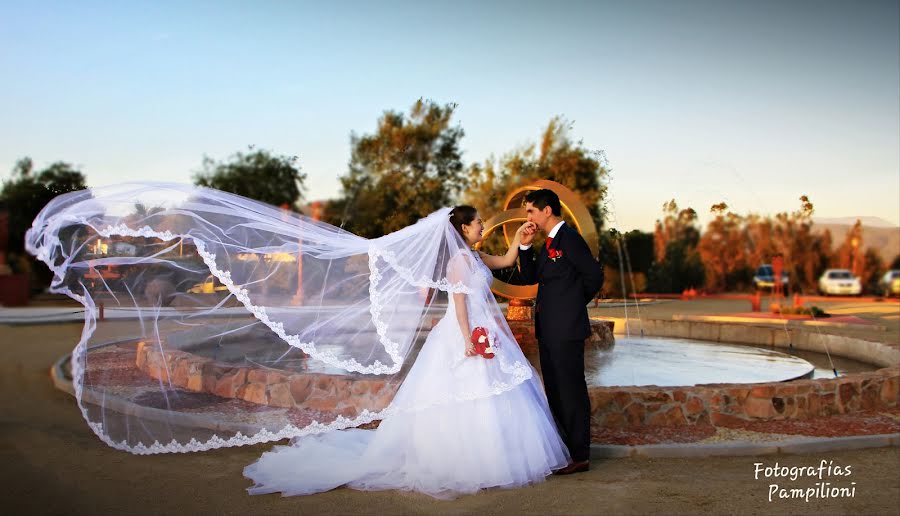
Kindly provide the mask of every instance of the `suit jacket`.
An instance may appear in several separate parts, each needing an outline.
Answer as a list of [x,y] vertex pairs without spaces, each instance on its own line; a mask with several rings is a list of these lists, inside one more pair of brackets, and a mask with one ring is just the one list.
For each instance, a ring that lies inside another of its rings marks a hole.
[[535,312],[536,336],[541,340],[581,340],[590,336],[590,325],[586,305],[596,296],[603,284],[604,278],[603,267],[591,253],[587,244],[578,232],[564,223],[549,246],[563,254],[555,260],[550,259],[546,245],[541,248],[535,260],[534,247],[519,252],[520,273],[527,284],[538,284]]

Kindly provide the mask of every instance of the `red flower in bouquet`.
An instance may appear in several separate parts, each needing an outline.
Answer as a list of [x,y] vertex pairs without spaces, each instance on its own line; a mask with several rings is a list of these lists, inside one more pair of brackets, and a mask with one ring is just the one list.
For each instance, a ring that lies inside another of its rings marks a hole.
[[477,327],[472,331],[471,341],[474,346],[476,353],[482,356],[486,359],[491,359],[495,356],[494,349],[491,345],[487,330],[482,327]]

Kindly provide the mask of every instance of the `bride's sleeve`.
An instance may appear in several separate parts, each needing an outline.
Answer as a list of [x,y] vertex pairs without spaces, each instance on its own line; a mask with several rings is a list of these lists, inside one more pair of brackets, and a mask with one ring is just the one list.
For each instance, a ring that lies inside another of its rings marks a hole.
[[450,259],[447,268],[447,278],[452,287],[459,287],[459,286],[471,288],[472,266],[472,258],[461,252]]
[[[463,286],[471,288],[471,282],[472,274],[471,270],[472,262],[472,258],[463,253],[459,253],[450,260],[448,264],[448,279],[452,285]],[[463,292],[453,292],[452,294],[456,318],[464,341],[462,345],[465,350],[467,341],[472,329],[470,323],[469,315],[468,311],[467,294]]]

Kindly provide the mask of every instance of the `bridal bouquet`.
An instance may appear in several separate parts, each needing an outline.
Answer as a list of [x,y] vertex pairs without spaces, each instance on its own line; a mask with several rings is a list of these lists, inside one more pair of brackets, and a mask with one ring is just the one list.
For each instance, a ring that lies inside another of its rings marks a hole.
[[494,351],[495,351],[490,342],[487,330],[482,327],[477,327],[472,331],[471,341],[475,348],[475,352],[487,359],[491,359],[495,356]]

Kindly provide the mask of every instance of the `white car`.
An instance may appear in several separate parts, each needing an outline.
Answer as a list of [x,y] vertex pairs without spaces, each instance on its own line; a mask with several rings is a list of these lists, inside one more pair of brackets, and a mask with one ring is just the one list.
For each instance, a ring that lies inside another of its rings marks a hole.
[[882,278],[880,282],[881,288],[882,286],[884,296],[887,297],[894,295],[900,295],[900,270],[889,270]]
[[862,286],[859,278],[855,276],[848,269],[827,269],[819,279],[818,285],[820,293],[824,295],[860,295],[862,292]]

